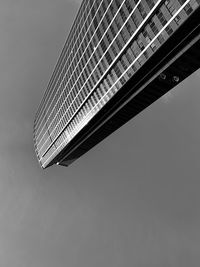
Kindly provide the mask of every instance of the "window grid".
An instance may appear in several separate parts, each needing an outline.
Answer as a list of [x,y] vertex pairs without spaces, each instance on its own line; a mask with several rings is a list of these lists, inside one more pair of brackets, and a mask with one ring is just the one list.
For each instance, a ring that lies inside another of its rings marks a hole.
[[[90,51],[90,53],[88,55],[92,53]],[[55,103],[54,102],[54,104],[55,104]]]
[[[59,129],[58,131],[59,126],[58,124],[58,127],[54,129],[54,132],[56,132],[56,136],[55,139],[59,134]],[[42,149],[43,144],[41,147]],[[143,22],[145,21],[144,19]],[[142,24],[142,23],[141,22],[141,24]],[[123,27],[123,26],[122,25],[122,27]],[[120,32],[121,32],[121,31],[120,30]],[[72,107],[73,107],[73,106],[72,105]],[[74,112],[75,114],[75,111]]]
[[[51,92],[52,92],[50,86],[53,87],[52,84],[56,79],[56,82],[58,78],[55,76],[61,73],[62,72],[58,70],[63,67],[63,60],[66,64],[66,61],[69,56],[69,51],[71,51],[73,47],[72,46],[72,37],[74,37],[74,40],[79,41],[80,38],[78,38],[82,31],[82,30],[88,22],[87,19],[91,14],[87,8],[93,7],[94,4],[98,4],[96,3],[101,0],[94,0],[92,5],[92,1],[90,0],[90,1],[85,1],[81,7],[80,10],[82,9],[82,15],[88,14],[87,18],[84,17],[84,20],[83,17],[79,13],[77,14],[77,18],[75,21],[76,23],[79,22],[79,26],[81,25],[81,28],[79,27],[76,27],[76,25],[73,26],[62,52],[54,71],[45,94],[42,101],[48,100],[50,99],[48,98],[47,97],[48,93]],[[41,115],[37,114],[37,118],[41,118],[42,113]],[[87,5],[85,11],[84,8],[86,3],[86,2],[87,2]],[[46,104],[47,101],[43,104],[44,108],[46,105]],[[75,29],[75,33],[74,34],[73,29]],[[78,31],[78,37],[76,33],[76,32]],[[76,45],[75,41],[73,44],[74,45],[75,44]],[[71,43],[67,43],[71,41]],[[73,31],[73,36],[72,34]],[[84,10],[84,14],[83,12]],[[83,22],[82,21],[83,18]]]
[[[144,54],[140,59],[139,62],[141,66],[145,61]],[[124,83],[124,79],[123,78],[121,82]],[[139,52],[137,51],[136,51],[137,53]],[[137,48],[138,48],[138,47],[137,46]],[[120,64],[119,65],[120,67]]]
[[[48,91],[50,85],[57,74],[58,71],[57,70],[60,66],[60,62],[63,58],[62,56],[66,51],[67,47],[69,47],[68,44],[69,40],[73,40],[70,38],[71,36],[74,28],[77,32],[78,28],[78,21],[80,24],[80,20],[78,19],[76,19],[68,37],[65,44],[60,56],[57,63],[52,75],[51,79],[50,80],[46,91],[38,108],[38,110],[36,114],[36,117],[35,124],[40,117],[41,115],[40,111],[41,113],[42,108],[44,108],[44,102],[46,98],[48,93],[49,93],[49,89]],[[85,7],[86,1],[82,1],[82,3],[78,12],[77,17],[77,18],[79,17],[80,18]]]
[[[121,43],[122,41],[124,46],[125,44],[120,34],[121,34],[122,31],[123,33],[123,24],[121,25],[119,24],[121,28],[120,29],[120,33],[118,33],[118,35],[119,41],[116,37],[116,40],[118,40],[118,45],[122,44]],[[97,64],[98,62],[96,59],[96,68],[97,66],[101,74],[102,77],[103,73],[103,72]],[[94,55],[94,59],[95,58],[95,54],[92,54],[92,55],[91,55],[89,60],[93,57],[91,56]],[[136,9],[134,11],[133,9],[134,13],[137,9],[135,8],[138,6],[133,7]],[[102,38],[101,45],[102,45],[103,41],[102,43],[103,39]],[[122,46],[120,46],[120,51],[122,48]],[[72,92],[73,90],[73,86],[71,90]],[[102,61],[101,63],[100,61],[100,67],[101,65]],[[124,3],[122,3],[121,8],[123,4]],[[106,50],[106,46],[105,44],[105,48]],[[117,13],[116,15],[118,15]],[[105,51],[104,49],[103,51]],[[80,78],[80,75],[79,76]]]
[[[59,74],[58,78],[53,80],[57,83],[56,84],[60,81],[60,76],[63,75],[63,69],[65,74],[67,72],[66,67],[68,67],[68,70],[71,64],[69,63],[72,63],[75,57],[74,56],[76,54],[74,51],[74,54],[72,53],[70,52],[70,54],[65,53],[62,58],[62,68],[60,72],[58,71],[57,70],[57,74]],[[73,50],[77,51],[78,48],[79,49],[82,44],[82,39],[83,41],[86,35],[86,33],[84,37],[81,35],[83,35],[82,30],[80,30],[78,36],[74,35],[75,36],[76,36],[77,43],[79,47],[74,47],[77,48]],[[53,94],[56,90],[57,88],[55,84],[55,83],[50,87],[54,87],[53,88],[52,90],[49,90],[50,94],[49,98],[45,97],[47,99],[45,105],[45,107],[48,101],[48,103],[52,101],[51,97],[55,95]],[[91,17],[90,23],[87,28],[87,33],[91,34],[90,29],[90,25],[93,26],[92,22],[94,18],[95,17]],[[81,54],[82,53],[78,50],[78,57],[76,58],[80,58]],[[92,3],[97,5],[97,1],[94,0],[94,3]],[[88,12],[88,17],[92,15],[90,14],[92,13]],[[67,50],[69,51],[72,51],[72,48],[71,48]],[[103,0],[98,0],[99,1],[102,3]],[[96,11],[97,13],[98,11],[98,7]],[[72,55],[73,54],[73,58],[72,60]],[[40,115],[41,119],[43,118]],[[85,25],[85,23],[82,24]],[[87,21],[86,22],[87,24]]]
[[[122,66],[120,67],[122,72],[121,71],[118,75],[119,76],[122,74],[120,73],[124,72],[127,67],[128,67],[123,60],[121,60],[123,67]],[[124,84],[129,78],[129,75],[125,75],[119,80],[121,81],[121,85],[120,86]],[[140,37],[141,39],[142,32],[139,36],[138,40],[136,41],[139,41]],[[143,55],[142,55],[138,58],[138,62],[140,58],[141,59]],[[73,123],[72,128],[73,129],[75,127]],[[109,97],[105,100],[108,101],[110,97]],[[134,51],[135,47],[135,46],[132,46]],[[106,80],[104,80],[104,83],[106,83]],[[76,122],[76,116],[74,120]],[[126,57],[123,56],[124,60]],[[119,67],[120,65],[119,63],[121,62],[118,62]],[[108,87],[108,84],[106,84],[105,89],[107,85]],[[98,109],[96,110],[95,108],[95,111],[98,111]],[[94,101],[92,100],[93,104],[92,102],[93,105]],[[140,65],[142,65],[141,63],[140,61]],[[103,91],[104,93],[107,91]],[[148,55],[150,56],[153,54]],[[93,96],[90,98],[92,99]],[[106,103],[105,101],[104,105]],[[80,114],[76,115],[79,116],[79,115]],[[76,125],[76,123],[74,124]],[[79,129],[78,130],[79,132]]]
[[[146,17],[151,8],[152,2],[148,0],[143,2],[139,3],[136,14],[140,10],[140,16],[133,16],[125,23],[125,17],[132,7],[127,4],[131,2],[126,0],[121,9],[120,16],[116,16],[116,20],[109,29],[105,35],[104,42],[101,43],[95,51],[95,57],[89,58],[87,67],[79,79],[75,74],[69,86],[75,89],[68,94],[65,90],[65,84],[61,83],[61,90],[63,93],[60,97],[56,106],[54,113],[57,118],[51,126],[51,121],[43,121],[48,130],[44,133],[46,141],[42,144],[42,149],[39,148],[36,135],[34,139],[36,146],[36,153],[43,167],[64,148],[71,140],[90,120],[134,74],[153,54],[187,18],[199,5],[199,1],[194,0],[181,2],[183,0],[177,1],[172,6],[172,1],[166,1],[159,9],[144,28],[137,35],[129,47],[125,49],[119,59],[112,67],[107,74],[106,70],[115,59],[120,48],[116,41],[112,43],[112,48],[104,51],[104,44],[106,48],[115,35],[116,30],[119,31],[119,26],[123,24],[124,30],[116,40],[124,47],[133,33],[133,21],[141,23]],[[109,22],[110,17],[105,16],[104,23],[102,23],[102,28],[104,32]],[[115,4],[109,10],[111,15],[114,9],[119,7],[120,1],[115,1]],[[87,54],[82,63],[82,67],[90,55],[92,51],[88,50]],[[103,74],[105,76],[101,83],[97,85]],[[78,78],[76,88],[73,83]],[[35,124],[35,130],[37,130],[39,125]],[[94,40],[99,41],[96,34]],[[85,84],[84,90],[81,89],[83,84]],[[104,58],[100,56],[106,52]],[[98,87],[94,91],[95,84]],[[77,113],[77,108],[81,108]],[[66,127],[65,132],[61,132]],[[66,106],[71,104],[70,108]],[[95,65],[99,62],[98,67]],[[87,102],[83,103],[86,98]],[[174,19],[170,19],[173,15]],[[63,106],[64,103],[68,104]],[[54,144],[52,147],[52,141]],[[172,8],[174,5],[175,9]]]

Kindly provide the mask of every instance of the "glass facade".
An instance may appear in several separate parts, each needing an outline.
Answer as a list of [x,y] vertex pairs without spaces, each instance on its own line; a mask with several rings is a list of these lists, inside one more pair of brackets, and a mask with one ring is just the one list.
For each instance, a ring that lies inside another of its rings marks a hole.
[[73,25],[53,73],[36,114],[34,125],[34,141],[36,153],[41,166],[45,168],[103,107],[127,82],[145,63],[170,37],[178,28],[200,5],[200,0],[168,0],[164,1],[158,0],[83,0]]

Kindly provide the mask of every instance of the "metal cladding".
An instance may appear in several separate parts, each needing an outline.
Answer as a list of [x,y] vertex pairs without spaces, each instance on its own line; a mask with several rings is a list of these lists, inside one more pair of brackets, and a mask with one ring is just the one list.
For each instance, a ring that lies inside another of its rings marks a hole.
[[[53,164],[63,165],[67,166],[112,132],[118,128],[189,75],[198,68],[198,64],[193,68],[187,70],[188,59],[193,67],[189,54],[183,58],[186,47],[191,48],[194,43],[191,42],[199,35],[188,38],[196,28],[193,17],[199,12],[200,0],[118,0],[83,0],[70,32],[37,111],[34,123],[34,140],[35,150],[41,167],[45,168]],[[186,69],[173,74],[178,56],[185,60],[182,65]],[[151,99],[148,103],[147,91],[152,87]],[[157,88],[159,83],[163,86],[161,89]],[[119,112],[124,109],[124,114]],[[163,87],[167,89],[162,91]]]

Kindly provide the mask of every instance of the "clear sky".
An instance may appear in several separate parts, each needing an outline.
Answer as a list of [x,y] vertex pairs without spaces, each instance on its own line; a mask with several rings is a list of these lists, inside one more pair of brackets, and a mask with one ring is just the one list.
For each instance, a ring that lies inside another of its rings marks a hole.
[[196,72],[188,79],[93,149],[68,168],[55,166],[43,171],[38,165],[33,148],[32,134],[33,122],[36,109],[45,89],[80,3],[74,0],[0,0],[0,181],[0,267],[122,267],[156,267],[160,266],[181,267],[200,267],[200,141],[200,72]]

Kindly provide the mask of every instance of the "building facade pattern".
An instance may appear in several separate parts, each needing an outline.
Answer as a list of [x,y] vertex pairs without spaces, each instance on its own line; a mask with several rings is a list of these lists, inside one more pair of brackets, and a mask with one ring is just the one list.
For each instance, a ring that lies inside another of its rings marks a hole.
[[187,19],[200,5],[200,0],[168,0],[164,1],[160,0],[83,0],[73,25],[43,97],[36,114],[34,125],[34,141],[35,149],[39,162],[44,169],[87,124],[102,108],[127,82],[145,63],[170,37]]

